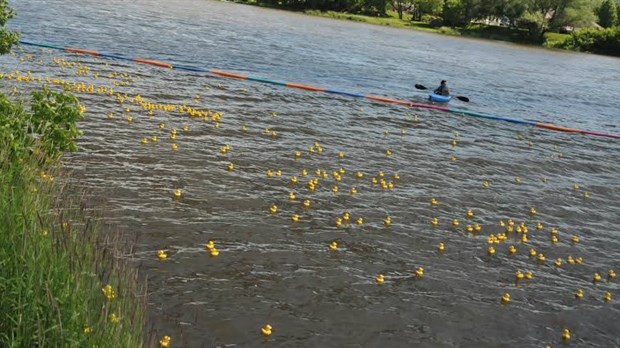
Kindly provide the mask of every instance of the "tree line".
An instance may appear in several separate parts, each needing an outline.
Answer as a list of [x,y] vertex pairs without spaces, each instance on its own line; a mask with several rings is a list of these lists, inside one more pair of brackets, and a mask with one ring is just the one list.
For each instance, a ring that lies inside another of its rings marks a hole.
[[332,11],[375,16],[387,16],[388,9],[397,12],[400,19],[428,22],[433,26],[443,26],[457,28],[464,28],[474,21],[486,21],[490,20],[507,27],[526,32],[528,40],[543,42],[544,34],[549,31],[571,32],[575,29],[594,28],[603,30],[586,30],[585,38],[579,38],[579,33],[575,33],[571,48],[576,50],[584,39],[592,49],[592,41],[600,38],[608,48],[620,40],[619,28],[620,6],[617,0],[238,0],[238,1],[260,5],[301,11],[306,10]]

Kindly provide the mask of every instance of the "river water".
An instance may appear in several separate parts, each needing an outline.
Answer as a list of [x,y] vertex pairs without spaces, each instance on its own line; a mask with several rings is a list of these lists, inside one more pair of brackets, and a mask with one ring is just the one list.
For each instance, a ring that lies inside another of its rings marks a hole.
[[[149,281],[149,333],[155,337],[171,335],[173,347],[251,346],[324,347],[435,347],[562,346],[562,329],[572,330],[571,346],[620,347],[617,325],[620,315],[618,280],[605,281],[609,269],[620,271],[619,145],[618,140],[558,133],[512,124],[379,103],[109,60],[24,47],[18,55],[1,57],[0,73],[13,71],[112,88],[128,97],[121,104],[115,96],[93,93],[77,93],[87,109],[79,152],[66,156],[64,164],[74,172],[74,186],[86,190],[85,203],[103,211],[106,229],[136,236],[136,265]],[[338,21],[227,3],[195,0],[167,1],[98,1],[22,0],[11,2],[19,16],[9,23],[27,40],[125,54],[343,90],[423,101],[424,95],[411,87],[416,83],[432,86],[445,77],[456,94],[470,97],[469,105],[455,101],[452,106],[611,133],[620,133],[620,59],[609,57],[554,51]],[[156,110],[151,115],[139,105],[141,101],[190,106],[197,110],[212,110],[207,121],[183,112]],[[528,226],[527,243],[515,230],[488,255],[487,238],[507,230],[498,223],[510,219]],[[29,89],[35,86],[0,78],[2,89]],[[57,64],[62,59],[89,67],[86,72]],[[533,279],[514,283],[516,271],[533,272]],[[220,255],[212,258],[203,245],[213,239]],[[313,193],[307,187],[319,168],[322,176]],[[269,322],[274,333],[266,340],[259,331]],[[546,256],[544,263],[528,256],[532,248]],[[350,223],[337,227],[335,220],[350,212]],[[392,190],[371,182],[372,177],[393,184]],[[583,264],[567,264],[567,257],[583,257]],[[551,242],[551,228],[558,228],[558,243]],[[466,225],[480,225],[480,232],[468,233]],[[506,292],[512,296],[509,305],[499,301]],[[604,278],[596,285],[591,280],[596,271]],[[169,256],[162,262],[156,255],[160,248]],[[580,301],[573,295],[578,288],[586,293]],[[213,111],[223,114],[218,125],[213,119]],[[614,299],[606,304],[602,296],[609,291]],[[168,139],[173,127],[179,131],[174,141]],[[414,275],[417,267],[424,267],[424,277]],[[386,276],[383,284],[376,283],[378,273]],[[174,199],[174,190],[182,189],[182,198]],[[338,251],[328,249],[332,241],[338,242]],[[518,250],[512,256],[507,251],[511,244]],[[442,254],[436,248],[441,241],[446,247]],[[341,182],[332,173],[342,169]],[[362,226],[353,222],[363,216]]]

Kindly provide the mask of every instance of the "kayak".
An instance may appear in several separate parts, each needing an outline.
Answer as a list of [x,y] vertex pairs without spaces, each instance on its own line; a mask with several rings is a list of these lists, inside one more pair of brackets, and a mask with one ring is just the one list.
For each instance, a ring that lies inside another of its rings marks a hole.
[[452,99],[452,96],[445,96],[433,93],[432,93],[430,94],[429,95],[429,100],[434,102],[447,103]]

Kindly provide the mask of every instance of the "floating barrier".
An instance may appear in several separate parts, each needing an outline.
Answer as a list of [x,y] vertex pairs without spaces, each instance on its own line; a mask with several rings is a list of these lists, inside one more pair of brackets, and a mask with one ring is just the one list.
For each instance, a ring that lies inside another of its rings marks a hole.
[[36,43],[25,40],[20,40],[20,44],[64,51],[101,57],[126,60],[158,67],[196,72],[204,72],[224,77],[248,80],[316,92],[321,92],[340,95],[357,98],[363,98],[379,102],[395,104],[415,108],[420,108],[429,109],[481,118],[527,125],[539,128],[567,133],[572,133],[620,139],[620,135],[583,130],[539,122],[509,117],[486,114],[468,110],[454,109],[443,106],[419,103],[385,97],[361,94],[359,93],[335,90],[295,83],[276,81],[259,77],[254,77],[236,73],[219,70],[207,69],[184,65],[180,65],[148,59],[127,57],[119,54],[103,53],[96,51],[84,49],[64,47],[47,44]]

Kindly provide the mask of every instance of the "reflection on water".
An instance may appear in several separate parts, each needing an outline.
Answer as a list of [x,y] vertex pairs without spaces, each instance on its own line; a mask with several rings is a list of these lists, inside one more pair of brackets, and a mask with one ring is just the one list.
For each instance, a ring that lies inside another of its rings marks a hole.
[[[103,208],[108,228],[137,235],[137,264],[149,280],[150,325],[157,336],[170,335],[174,346],[190,347],[264,344],[260,329],[269,322],[274,328],[268,344],[282,346],[459,346],[476,347],[561,345],[561,329],[570,327],[576,344],[606,347],[620,345],[614,329],[620,316],[617,304],[602,301],[606,290],[619,297],[617,281],[592,284],[593,273],[619,269],[618,196],[619,144],[609,139],[570,135],[454,115],[405,108],[340,97],[86,57],[29,49],[16,57],[3,57],[0,72],[19,71],[110,87],[128,96],[121,104],[115,96],[79,93],[87,111],[80,152],[67,156],[65,164],[75,172],[75,184],[88,190],[87,200]],[[405,89],[377,64],[375,57],[385,58],[399,76],[410,76],[411,65],[393,64],[399,53],[406,63],[413,48],[402,41],[414,37],[422,42],[443,41],[452,54],[434,53],[452,60],[457,53],[469,63],[454,66],[453,77],[471,76],[470,85],[495,76],[497,65],[487,67],[471,54],[499,63],[503,54],[512,56],[500,102],[481,93],[472,97],[492,110],[515,111],[522,107],[508,102],[513,89],[531,79],[519,68],[537,58],[536,70],[558,56],[569,66],[573,57],[592,69],[613,66],[613,59],[549,52],[377,28],[227,4],[195,1],[123,3],[123,10],[111,11],[113,4],[85,1],[82,7],[63,12],[69,4],[55,0],[48,14],[35,10],[35,1],[15,4],[20,13],[41,17],[44,24],[61,15],[71,19],[67,27],[55,26],[46,32],[37,29],[42,23],[17,22],[27,39],[58,42],[87,43],[80,46],[130,52],[182,61],[200,60],[238,71],[250,67],[271,77],[351,89],[391,92]],[[617,127],[614,102],[588,105],[589,97],[573,94],[570,107],[530,93],[537,112],[552,115],[560,107],[570,116],[587,109],[597,113],[585,121],[559,117],[549,121],[598,129]],[[74,67],[59,68],[53,57],[76,61],[91,67],[88,76],[76,76]],[[516,223],[504,242],[493,244],[495,256],[488,255],[488,236],[504,234],[510,218]],[[140,105],[149,102],[176,105],[175,111],[154,110],[152,115]],[[2,89],[27,89],[35,86],[2,79]],[[208,120],[189,116],[184,105],[200,111],[210,110]],[[316,48],[335,44],[327,65]],[[212,258],[203,245],[213,239],[220,255]],[[533,278],[515,283],[516,271],[533,272]],[[550,76],[554,85],[571,78],[579,81],[584,76]],[[73,35],[67,33],[86,19],[94,23]],[[547,258],[543,264],[528,256],[532,248]],[[522,221],[528,228],[526,244],[517,229]],[[583,264],[567,264],[567,257],[583,257]],[[508,291],[512,303],[503,306],[499,298]],[[263,48],[273,44],[286,59]],[[167,261],[157,259],[160,248],[168,251]],[[344,63],[340,77],[335,74],[338,58]],[[177,129],[175,152],[170,137],[172,128]],[[553,244],[551,228],[558,228],[558,243]],[[367,31],[368,41],[350,39]],[[223,114],[218,128],[213,118],[214,112]],[[578,288],[586,293],[580,301],[573,296]],[[375,284],[378,273],[386,276],[383,285]],[[483,49],[505,51],[486,57]],[[424,277],[415,277],[417,267],[424,267]],[[443,255],[436,250],[440,241],[446,245]],[[339,245],[336,252],[327,247],[334,240]],[[312,193],[307,182],[319,179]],[[392,43],[377,38],[384,34],[394,39]],[[174,190],[182,189],[182,198],[174,199]],[[470,69],[487,69],[476,77]],[[128,86],[114,85],[115,81],[130,81]],[[440,75],[429,74],[419,78],[428,80]],[[155,34],[164,41],[154,45]],[[562,257],[561,268],[552,264]],[[542,84],[533,80],[535,92]],[[518,251],[509,255],[510,244]],[[32,53],[33,59],[18,60]],[[277,214],[268,212],[276,204]]]

